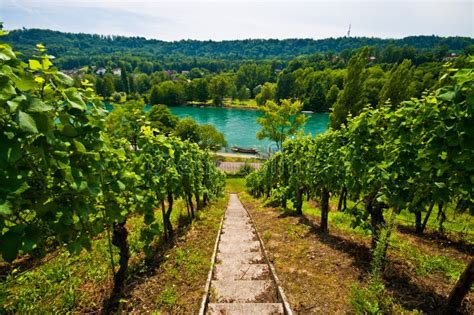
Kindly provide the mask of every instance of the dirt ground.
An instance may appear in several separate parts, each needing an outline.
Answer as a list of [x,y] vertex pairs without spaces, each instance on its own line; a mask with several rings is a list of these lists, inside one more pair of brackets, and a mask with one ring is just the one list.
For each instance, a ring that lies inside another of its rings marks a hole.
[[[242,192],[239,196],[256,221],[257,229],[262,236],[270,258],[275,266],[277,273],[294,312],[298,314],[335,314],[350,313],[352,310],[350,302],[351,290],[355,284],[364,284],[370,270],[370,243],[368,238],[340,230],[331,225],[329,235],[319,233],[319,218],[308,216],[294,216],[269,207],[262,207],[261,202]],[[429,274],[421,277],[416,275],[413,267],[398,252],[389,249],[384,281],[388,292],[394,300],[397,313],[412,313],[416,310],[432,314],[438,312],[453,285],[444,277],[436,273]],[[397,233],[398,237],[420,246],[421,250],[445,254],[467,262],[470,256],[469,250],[457,248],[453,246],[443,246],[430,239],[419,240],[420,237],[405,233]],[[474,293],[472,292],[465,298],[465,314],[474,314]]]

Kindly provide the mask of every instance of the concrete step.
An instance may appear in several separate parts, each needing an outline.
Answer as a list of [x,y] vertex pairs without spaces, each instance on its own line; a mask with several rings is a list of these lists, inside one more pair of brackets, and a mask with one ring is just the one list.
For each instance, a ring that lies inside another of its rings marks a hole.
[[265,315],[284,314],[282,304],[280,303],[210,303],[208,305],[207,314],[232,315],[255,315],[253,314]]
[[213,277],[213,281],[216,280],[265,280],[270,279],[270,273],[269,268],[267,264],[232,264],[229,263],[225,264],[219,264],[215,265]]
[[220,237],[220,240],[226,242],[233,242],[237,243],[242,242],[246,242],[257,241],[258,239],[255,234],[245,234],[227,233],[222,233]]
[[219,244],[218,251],[222,253],[234,253],[236,254],[244,252],[258,252],[261,250],[259,241],[241,242],[231,242],[226,240],[222,240]]
[[265,263],[264,257],[261,252],[250,252],[232,253],[228,253],[218,252],[216,259],[217,264],[223,264],[223,265],[228,263],[232,265],[241,264],[256,264]]
[[215,280],[211,282],[211,294],[209,302],[212,303],[256,303],[270,303],[277,302],[276,289],[272,281],[268,280],[229,280]]

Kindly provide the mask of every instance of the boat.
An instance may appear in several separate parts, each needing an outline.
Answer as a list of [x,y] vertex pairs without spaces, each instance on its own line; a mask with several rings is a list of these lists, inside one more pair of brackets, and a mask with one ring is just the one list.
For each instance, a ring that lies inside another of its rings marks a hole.
[[258,150],[254,148],[242,148],[234,146],[230,148],[232,149],[231,150],[238,153],[244,153],[257,154],[258,152]]
[[300,111],[303,113],[308,114],[312,114],[315,112],[311,111],[303,110],[305,111]]

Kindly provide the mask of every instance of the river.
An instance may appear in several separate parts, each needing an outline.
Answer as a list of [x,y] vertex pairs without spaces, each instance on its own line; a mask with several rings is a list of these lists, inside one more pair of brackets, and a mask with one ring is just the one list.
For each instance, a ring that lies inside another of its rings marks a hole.
[[[267,152],[271,142],[267,140],[256,140],[256,133],[260,130],[260,126],[256,121],[257,117],[262,116],[259,112],[254,110],[225,108],[206,107],[202,108],[196,107],[182,106],[180,107],[169,107],[173,114],[181,118],[189,116],[196,120],[199,124],[211,124],[224,134],[229,147],[234,146],[249,148],[253,147],[258,149],[262,152]],[[328,113],[315,113],[313,114],[306,114],[307,120],[304,129],[305,133],[314,135],[326,131],[329,121]]]

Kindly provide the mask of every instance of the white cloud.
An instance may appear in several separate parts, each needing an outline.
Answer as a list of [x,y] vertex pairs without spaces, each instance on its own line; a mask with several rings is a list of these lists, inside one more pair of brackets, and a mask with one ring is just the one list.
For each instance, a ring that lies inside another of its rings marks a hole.
[[277,1],[261,0],[247,1],[225,0],[176,0],[172,1],[158,0],[141,0],[137,1],[111,0],[94,1],[88,0],[59,1],[55,0],[1,0],[0,21],[5,21],[5,28],[33,27],[50,28],[66,31],[111,34],[134,35],[171,40],[192,38],[200,39],[285,38],[318,38],[343,36],[347,31],[348,25],[352,22],[352,34],[356,36],[399,37],[420,34],[453,35],[474,36],[473,18],[473,4],[469,1],[431,1],[427,0],[405,1],[333,1],[325,0],[303,1]]

